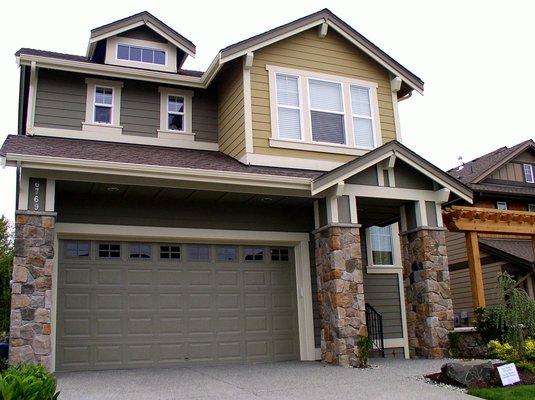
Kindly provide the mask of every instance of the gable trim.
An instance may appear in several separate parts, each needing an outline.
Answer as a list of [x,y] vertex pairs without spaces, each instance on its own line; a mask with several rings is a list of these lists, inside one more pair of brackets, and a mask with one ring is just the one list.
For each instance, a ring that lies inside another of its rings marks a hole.
[[471,183],[475,184],[480,183],[484,179],[489,176],[498,169],[525,151],[529,149],[535,150],[535,144],[533,141],[529,141],[519,148],[491,167],[491,168],[484,171],[474,179]]

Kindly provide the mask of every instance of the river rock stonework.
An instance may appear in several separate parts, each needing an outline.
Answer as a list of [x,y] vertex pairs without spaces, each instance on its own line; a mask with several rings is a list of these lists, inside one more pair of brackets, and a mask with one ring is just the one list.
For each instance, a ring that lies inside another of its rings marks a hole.
[[421,228],[401,235],[403,266],[409,345],[411,357],[430,358],[441,358],[448,355],[448,332],[454,329],[454,319],[445,238],[445,230],[438,228],[431,229]]
[[323,361],[327,363],[346,367],[358,365],[358,352],[357,343],[359,336],[367,335],[366,326],[364,291],[359,229],[355,227],[349,227],[331,226],[315,232],[315,254],[317,271],[319,308],[322,321],[321,340],[321,356]]
[[16,216],[15,235],[15,255],[13,264],[9,358],[10,364],[14,365],[22,362],[41,363],[49,370],[51,369],[51,309],[52,287],[52,273],[54,261],[54,238],[55,214],[18,211]]

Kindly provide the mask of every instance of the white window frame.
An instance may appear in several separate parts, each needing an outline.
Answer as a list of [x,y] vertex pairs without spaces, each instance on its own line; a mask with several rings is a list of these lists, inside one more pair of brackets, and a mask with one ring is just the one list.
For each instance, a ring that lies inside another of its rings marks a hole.
[[[367,149],[371,150],[377,147],[376,123],[374,123],[375,115],[374,107],[373,107],[371,103],[370,111],[370,116],[358,114],[353,114],[353,104],[351,99],[350,103],[351,121],[353,129],[350,133],[354,138],[356,143],[356,139],[354,129],[354,119],[356,118],[367,119],[371,120],[372,124],[372,131],[373,147],[359,147],[363,149]],[[354,84],[351,84],[349,88],[351,95],[351,88],[354,87],[368,89],[369,98],[372,103],[372,92],[370,88],[366,86]]]
[[[105,86],[95,85],[94,89],[93,100],[93,118],[92,122],[95,124],[109,125],[113,125],[114,105],[114,88],[109,86]],[[96,107],[104,107],[110,109],[110,121],[108,122],[96,121]],[[98,103],[96,97],[98,89],[111,90],[111,104],[102,103]]]
[[[160,128],[158,131],[158,138],[181,139],[190,141],[194,141],[195,134],[192,129],[192,100],[194,93],[193,91],[173,88],[165,87],[159,87],[160,97]],[[184,110],[183,114],[184,118],[183,123],[183,131],[168,129],[168,104],[169,96],[183,97],[184,101]]]
[[[347,106],[344,100],[344,86],[342,82],[338,80],[334,80],[322,78],[312,77],[308,76],[306,79],[308,90],[308,105],[309,103],[308,115],[310,130],[311,130],[310,135],[312,143],[324,144],[328,145],[341,146],[348,146],[347,120]],[[343,119],[344,133],[344,143],[340,144],[322,141],[317,141],[313,139],[312,126],[312,119],[311,115],[312,111],[342,115]],[[340,93],[342,102],[342,111],[340,112],[322,109],[316,109],[312,107],[311,103],[312,103],[310,91],[310,80],[320,81],[329,83],[333,83],[339,85],[340,89]]]
[[[119,36],[114,36],[106,39],[107,43],[106,48],[105,63],[122,66],[140,68],[168,72],[177,72],[178,68],[177,61],[177,50],[175,46],[169,43],[165,43]],[[164,51],[165,53],[166,64],[164,65],[151,63],[140,61],[124,60],[117,57],[119,44],[124,45],[139,47],[147,49]]]
[[[534,169],[532,164],[528,164],[524,163],[523,165],[524,179],[526,183],[535,183]],[[531,180],[528,180],[528,175],[527,171],[529,170],[529,174],[531,178]]]
[[[167,66],[168,62],[168,54],[167,50],[159,48],[155,48],[154,46],[144,46],[123,42],[118,42],[116,46],[116,59],[119,60],[131,62],[138,62],[150,66],[154,65],[159,66]],[[164,64],[160,64],[153,62],[130,60],[132,59],[125,59],[119,58],[119,46],[125,46],[129,48],[129,54],[132,47],[138,48],[142,51],[143,50],[160,51],[164,53]]]
[[[269,140],[271,147],[283,148],[339,154],[358,155],[363,155],[371,150],[368,148],[356,147],[353,126],[353,118],[351,109],[350,85],[370,88],[370,99],[373,119],[374,139],[375,146],[381,146],[382,138],[377,92],[378,84],[373,82],[309,71],[270,65],[265,65],[268,72],[271,115],[271,136]],[[341,83],[344,108],[344,124],[346,139],[346,144],[342,145],[333,143],[317,142],[312,140],[309,93],[308,81],[304,84],[304,80],[308,78]],[[276,77],[277,73],[300,77],[301,83],[299,87],[300,91],[302,122],[302,140],[279,138],[278,129],[277,94]],[[309,117],[304,117],[307,112]]]
[[371,270],[376,270],[385,272],[394,272],[403,268],[402,266],[401,253],[401,246],[399,234],[399,227],[398,222],[390,225],[392,245],[392,257],[393,263],[390,265],[378,264],[374,264],[373,261],[372,245],[370,228],[366,228],[365,232],[366,240],[367,268]]
[[[508,210],[508,206],[506,201],[497,201],[496,206],[498,210]],[[504,207],[506,208],[500,208],[500,206]]]
[[[85,120],[82,124],[82,130],[88,132],[112,134],[121,134],[123,128],[120,124],[121,92],[124,83],[120,81],[105,80],[101,79],[86,78],[85,82],[87,86]],[[112,89],[111,123],[103,123],[95,122],[96,91],[96,87],[103,88]]]
[[277,118],[277,122],[276,129],[278,135],[278,109],[279,107],[291,109],[299,109],[300,127],[300,139],[285,138],[281,138],[281,139],[289,141],[297,142],[301,142],[303,140],[304,136],[303,122],[304,118],[303,113],[303,99],[301,87],[302,87],[302,80],[301,76],[282,72],[276,72],[275,75],[275,86],[276,82],[277,75],[283,75],[297,78],[298,92],[299,103],[299,107],[284,105],[279,105],[277,93],[275,93],[275,98]]

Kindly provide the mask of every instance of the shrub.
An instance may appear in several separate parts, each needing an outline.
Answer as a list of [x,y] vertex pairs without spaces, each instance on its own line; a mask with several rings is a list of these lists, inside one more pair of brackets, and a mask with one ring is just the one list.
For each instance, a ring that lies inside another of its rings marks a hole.
[[366,367],[368,366],[369,354],[373,347],[373,343],[370,337],[368,336],[361,336],[357,342],[357,346],[359,350],[359,354],[360,366],[362,367]]
[[0,216],[0,331],[9,332],[10,312],[10,299],[11,293],[9,283],[10,283],[13,258],[13,231],[9,222],[4,216]]
[[525,341],[524,350],[524,357],[528,360],[530,360],[535,361],[535,340],[533,339],[528,339]]
[[535,365],[532,363],[528,361],[524,360],[520,361],[515,363],[515,364],[518,369],[528,373],[535,374]]
[[514,362],[519,360],[519,355],[515,348],[511,344],[507,343],[503,343],[503,344],[496,340],[491,340],[487,345],[488,352],[489,356],[506,361]]
[[9,368],[3,372],[0,378],[0,400],[56,400],[60,393],[56,391],[56,380],[51,374],[47,373],[45,369],[42,365],[22,364]]
[[452,357],[457,358],[460,356],[460,341],[461,335],[457,332],[452,331],[448,333],[449,345],[449,349]]
[[477,330],[480,334],[484,342],[488,342],[493,340],[497,340],[504,343],[507,339],[507,333],[508,328],[502,325],[504,311],[502,307],[489,307],[487,308],[476,308],[474,311],[474,324]]

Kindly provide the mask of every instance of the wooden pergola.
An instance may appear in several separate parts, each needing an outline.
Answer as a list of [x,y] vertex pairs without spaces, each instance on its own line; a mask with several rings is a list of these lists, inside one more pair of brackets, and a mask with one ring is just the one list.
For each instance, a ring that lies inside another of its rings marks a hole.
[[483,282],[483,276],[479,249],[478,234],[521,235],[531,239],[533,248],[535,255],[535,212],[530,212],[492,209],[463,206],[452,206],[443,210],[443,215],[444,225],[451,231],[465,233],[469,269],[473,304],[474,308],[481,307],[485,307],[485,296]]

